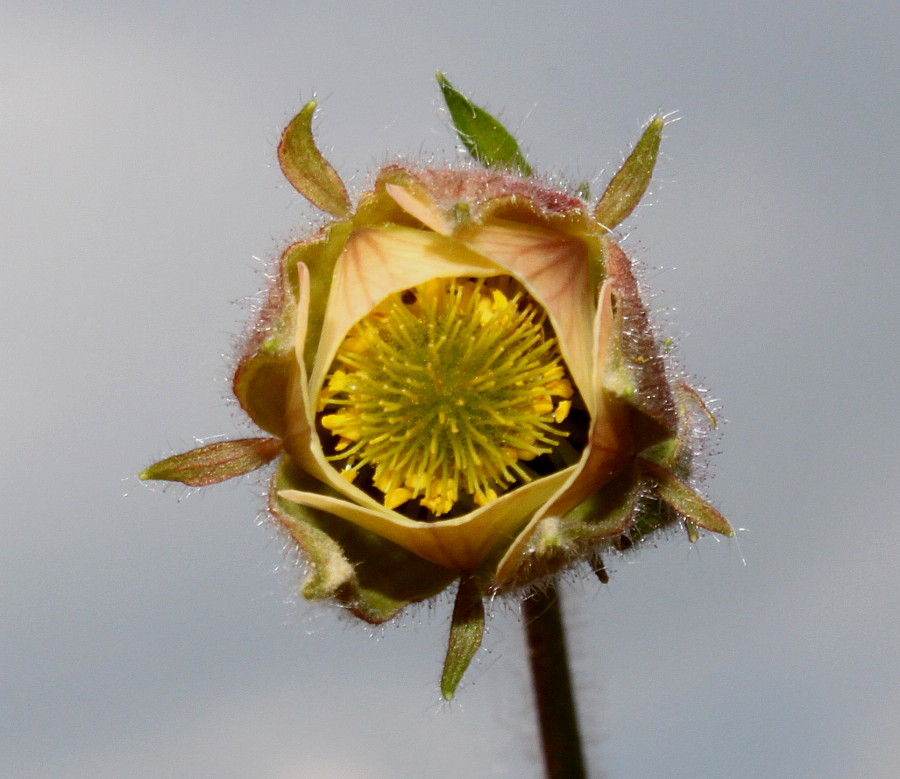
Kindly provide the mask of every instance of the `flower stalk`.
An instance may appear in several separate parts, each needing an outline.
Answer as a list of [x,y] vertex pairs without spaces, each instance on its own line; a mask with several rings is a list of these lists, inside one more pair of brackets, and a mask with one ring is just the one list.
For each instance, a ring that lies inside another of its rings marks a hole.
[[563,620],[558,588],[552,582],[523,599],[522,610],[526,634],[528,655],[546,775],[549,779],[579,779],[586,776],[586,769]]

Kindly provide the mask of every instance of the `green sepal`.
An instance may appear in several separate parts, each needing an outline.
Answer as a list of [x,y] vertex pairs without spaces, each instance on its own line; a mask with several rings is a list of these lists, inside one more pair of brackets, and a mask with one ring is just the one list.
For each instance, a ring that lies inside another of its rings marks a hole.
[[316,105],[316,101],[310,101],[291,121],[284,131],[278,149],[278,157],[284,175],[293,186],[316,207],[338,218],[346,217],[351,212],[351,202],[345,187],[335,170],[323,156],[314,142],[311,124]]
[[374,534],[333,515],[281,499],[277,492],[288,489],[314,491],[339,497],[335,492],[294,466],[287,456],[279,463],[269,495],[269,510],[304,552],[308,566],[302,593],[309,600],[338,600],[359,618],[373,624],[380,624],[392,618],[410,603],[425,600],[442,591],[458,577],[458,573],[429,562]]
[[304,359],[307,371],[311,373],[336,263],[353,226],[349,221],[340,221],[330,225],[314,240],[295,243],[286,249],[280,261],[279,275],[274,281],[256,327],[250,336],[236,370],[233,382],[233,390],[243,409],[260,428],[279,437],[286,436],[286,413],[287,393],[298,367],[295,346],[296,315],[298,296],[298,264],[302,262],[309,268],[309,311]]
[[284,437],[286,433],[285,418],[287,392],[295,366],[291,353],[284,348],[284,340],[274,334],[261,342],[254,351],[239,362],[233,382],[233,390],[242,407],[258,427],[279,437]]
[[638,474],[634,468],[630,468],[599,491],[588,498],[566,515],[560,522],[560,534],[566,544],[578,543],[591,545],[602,539],[612,539],[628,532],[634,524],[638,516],[641,500],[647,493],[649,481]]
[[498,120],[457,91],[441,72],[437,72],[436,77],[459,139],[475,160],[486,167],[509,170],[524,176],[533,176],[533,171],[521,151],[518,142],[503,126]]
[[632,151],[619,170],[613,177],[595,208],[594,215],[596,220],[608,230],[612,230],[631,214],[645,193],[652,177],[658,154],[664,122],[662,117],[656,116],[650,122]]
[[605,548],[618,547],[618,540],[633,530],[637,518],[643,513],[642,506],[652,485],[650,479],[637,473],[633,466],[629,468],[600,490],[591,495],[562,517],[548,517],[538,524],[529,540],[530,551],[522,560],[517,570],[504,584],[504,589],[521,587],[556,573],[577,559],[597,554]]
[[[641,460],[655,464],[680,481],[689,478],[692,470],[693,452],[690,442],[693,428],[697,421],[703,420],[712,429],[717,428],[717,420],[698,392],[684,382],[679,382],[673,389],[678,419],[678,435],[646,449],[641,453]],[[700,531],[697,523],[682,515],[682,521],[690,543],[696,543],[700,537]],[[718,526],[725,520],[716,511]],[[669,501],[666,507],[673,507]]]
[[273,280],[255,326],[246,341],[236,368],[232,384],[233,392],[244,410],[258,427],[283,439],[286,434],[286,405],[287,393],[297,367],[294,351],[294,336],[297,302],[296,279],[292,285],[286,281],[282,259],[282,273]]
[[[602,551],[611,549],[621,551],[632,548],[644,538],[682,521],[692,542],[699,538],[697,525],[730,537],[733,533],[726,520],[700,496],[666,469],[639,456],[625,471],[562,517],[548,517],[538,524],[530,540],[530,553],[522,559],[518,569],[503,585],[503,589],[513,589],[558,572],[579,559],[592,558],[597,566]],[[656,448],[660,454],[667,448],[667,443]]]
[[646,448],[641,454],[644,459],[649,460],[670,471],[678,477],[683,479],[689,477],[692,469],[693,453],[691,445],[692,432],[698,419],[704,421],[713,430],[718,426],[715,417],[703,401],[699,393],[684,382],[679,382],[673,388],[673,394],[677,415],[677,435]]
[[652,477],[656,483],[656,493],[661,500],[685,518],[697,525],[711,531],[730,537],[735,534],[726,519],[701,496],[667,469],[649,460],[637,458],[637,466]]
[[280,440],[273,438],[249,438],[209,444],[162,460],[148,467],[138,476],[143,480],[160,480],[177,482],[192,486],[202,487],[221,482],[247,473],[266,465],[282,452],[282,444]]
[[560,522],[560,534],[568,546],[576,545],[582,554],[605,540],[611,548],[623,550],[631,547],[641,539],[675,522],[678,518],[673,512],[666,510],[654,492],[655,484],[651,476],[633,465],[621,475],[567,514]]
[[481,644],[484,632],[485,614],[481,591],[474,577],[466,577],[460,580],[453,612],[447,651],[441,679],[441,691],[445,700],[450,701],[471,661]]

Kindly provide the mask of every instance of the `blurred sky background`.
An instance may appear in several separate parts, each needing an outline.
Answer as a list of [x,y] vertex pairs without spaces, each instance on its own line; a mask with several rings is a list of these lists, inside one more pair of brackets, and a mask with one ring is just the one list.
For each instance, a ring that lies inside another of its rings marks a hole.
[[227,394],[232,351],[269,261],[317,216],[283,180],[274,157],[280,130],[308,98],[318,96],[318,141],[357,192],[379,164],[397,157],[453,159],[457,151],[433,79],[435,69],[507,122],[540,172],[602,187],[653,112],[675,112],[651,194],[623,231],[676,335],[683,364],[710,389],[726,419],[709,493],[739,531],[736,540],[670,538],[633,556],[610,560],[611,582],[568,580],[564,591],[593,777],[895,777],[900,775],[900,568],[898,361],[898,6],[892,2],[560,2],[482,3],[344,2],[13,2],[0,9],[0,328],[3,515],[0,546],[0,777],[539,777],[540,762],[517,612],[498,603],[486,642],[452,704],[440,702],[438,680],[451,604],[446,596],[379,630],[359,625],[296,594],[300,571],[261,514],[261,476],[198,491],[142,486],[131,474],[200,438],[251,432]]

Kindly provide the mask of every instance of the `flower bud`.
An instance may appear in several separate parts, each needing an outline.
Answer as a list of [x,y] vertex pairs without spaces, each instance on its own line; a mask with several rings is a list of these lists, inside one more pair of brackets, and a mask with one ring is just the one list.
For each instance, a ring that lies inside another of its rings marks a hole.
[[460,169],[397,163],[383,168],[354,208],[338,175],[317,149],[310,126],[316,103],[309,103],[287,127],[278,150],[283,173],[301,194],[334,218],[324,229],[284,251],[264,305],[248,337],[234,377],[234,393],[250,418],[273,438],[214,445],[152,465],[142,476],[203,484],[237,475],[279,457],[269,497],[271,512],[303,551],[309,564],[303,593],[311,599],[337,599],[363,620],[378,623],[460,581],[442,690],[450,698],[482,636],[484,595],[525,587],[585,558],[600,566],[600,553],[629,546],[671,524],[681,521],[694,541],[701,527],[730,536],[729,524],[691,487],[692,415],[700,396],[672,380],[645,308],[631,262],[609,232],[632,212],[651,179],[664,120],[656,116],[597,204],[535,179],[516,142],[498,121],[459,94],[440,73],[439,82],[461,140],[477,163]]

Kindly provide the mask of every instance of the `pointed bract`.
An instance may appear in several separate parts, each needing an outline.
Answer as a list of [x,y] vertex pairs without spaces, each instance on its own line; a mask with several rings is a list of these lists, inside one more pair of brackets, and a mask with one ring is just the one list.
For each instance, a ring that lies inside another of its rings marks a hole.
[[138,476],[144,480],[160,480],[177,482],[192,486],[206,486],[224,481],[247,473],[266,465],[282,452],[281,440],[273,438],[251,438],[209,444],[165,459],[150,466]]
[[471,101],[454,88],[442,73],[438,72],[437,79],[459,139],[475,160],[486,167],[510,170],[525,176],[533,176],[533,171],[522,153],[516,140],[497,119]]
[[311,124],[316,105],[316,101],[310,101],[289,124],[283,134],[278,149],[279,162],[288,181],[315,206],[338,218],[346,216],[350,213],[351,203],[344,184],[334,169],[323,156],[315,144]]
[[484,631],[485,615],[482,594],[473,578],[466,577],[461,580],[457,594],[452,619],[448,646],[441,681],[441,691],[445,700],[450,701],[454,696],[456,689],[471,661],[481,644]]
[[608,230],[612,230],[630,215],[645,193],[652,177],[658,154],[664,122],[662,117],[656,116],[649,123],[635,147],[617,173],[613,177],[603,195],[595,208],[594,215],[597,222]]
[[723,516],[695,491],[669,471],[655,463],[639,458],[638,463],[640,468],[652,476],[657,482],[657,493],[662,500],[691,522],[706,529],[729,537],[735,534]]

